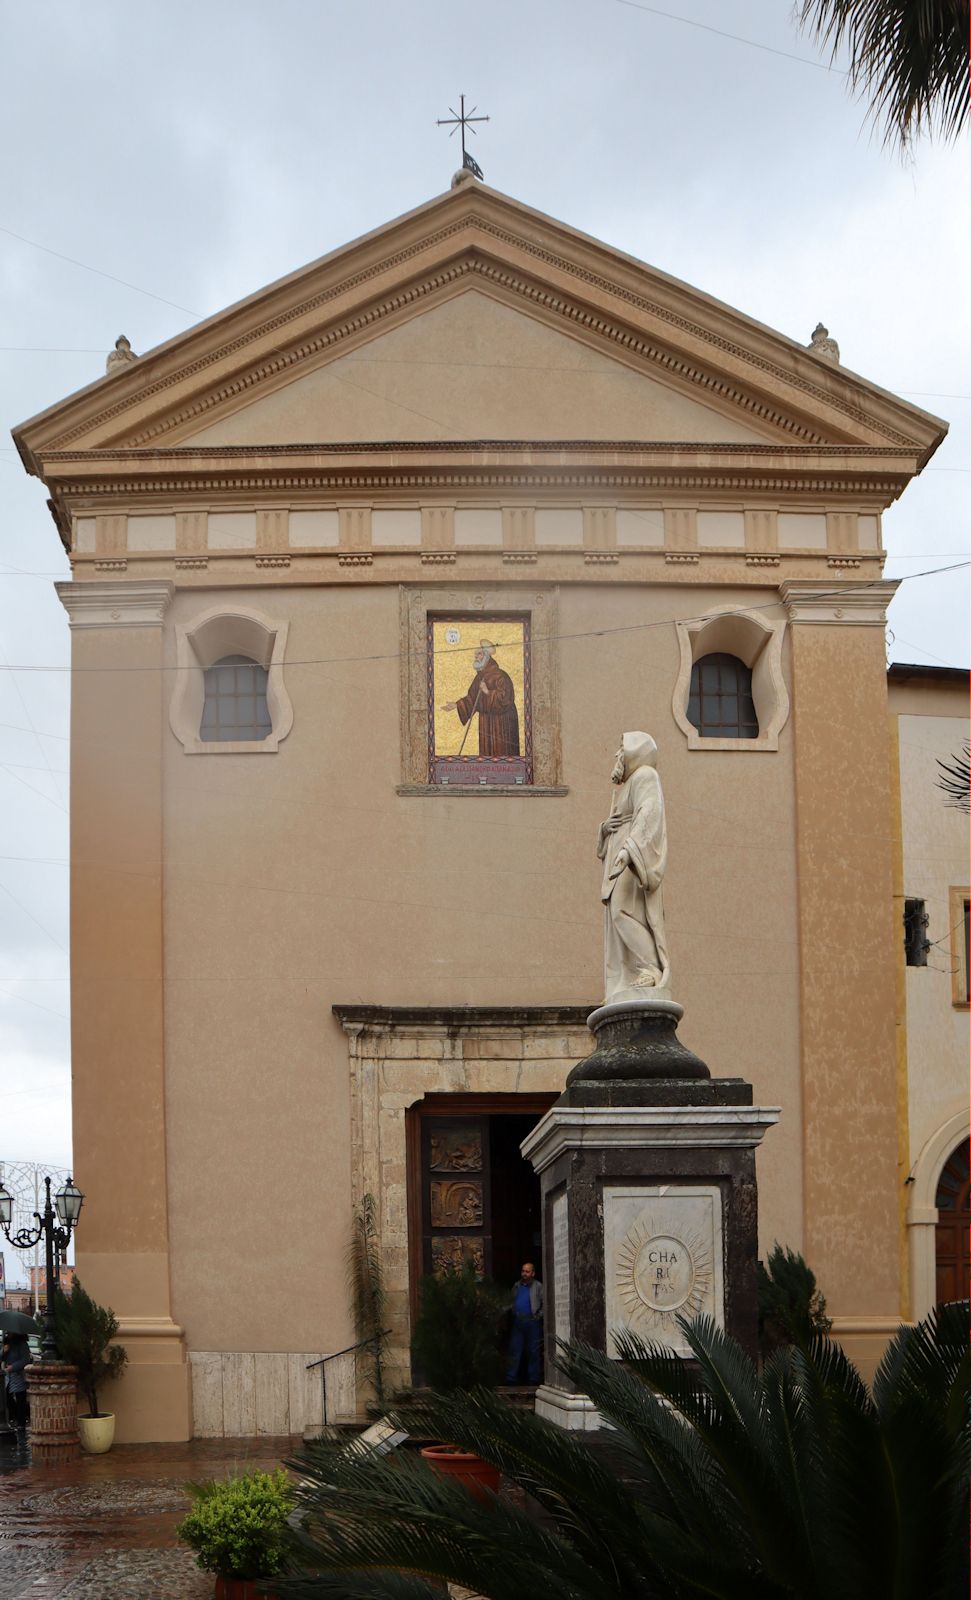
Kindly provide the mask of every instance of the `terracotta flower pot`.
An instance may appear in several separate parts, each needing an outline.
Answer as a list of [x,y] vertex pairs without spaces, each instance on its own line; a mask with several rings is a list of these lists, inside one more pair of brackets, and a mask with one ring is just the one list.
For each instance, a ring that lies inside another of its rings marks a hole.
[[498,1469],[475,1454],[459,1451],[447,1445],[433,1445],[421,1449],[421,1455],[435,1471],[443,1475],[452,1477],[465,1484],[471,1494],[479,1499],[485,1500],[490,1492],[495,1495],[499,1491],[500,1475]]
[[259,1580],[254,1580],[217,1575],[213,1600],[273,1600],[267,1589],[259,1587]]

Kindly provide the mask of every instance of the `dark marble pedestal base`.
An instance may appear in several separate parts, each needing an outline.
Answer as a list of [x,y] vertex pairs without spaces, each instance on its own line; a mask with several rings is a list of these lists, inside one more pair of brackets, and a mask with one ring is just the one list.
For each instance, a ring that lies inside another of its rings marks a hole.
[[570,1073],[566,1090],[521,1146],[541,1178],[547,1381],[537,1394],[536,1411],[570,1429],[597,1430],[601,1421],[588,1398],[574,1392],[557,1365],[558,1341],[575,1339],[614,1355],[613,1333],[623,1328],[688,1353],[677,1317],[708,1313],[754,1355],[757,1335],[757,1203],[755,1151],[766,1131],[779,1117],[778,1109],[754,1107],[751,1085],[742,1079],[712,1079],[705,1064],[681,1046],[675,1034],[681,1007],[654,1001],[649,1015],[603,1007],[591,1017],[598,1049]]

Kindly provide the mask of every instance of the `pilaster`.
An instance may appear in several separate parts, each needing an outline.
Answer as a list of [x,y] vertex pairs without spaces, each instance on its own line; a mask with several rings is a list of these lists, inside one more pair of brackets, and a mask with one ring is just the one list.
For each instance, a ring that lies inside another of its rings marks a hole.
[[805,1254],[825,1291],[833,1319],[851,1322],[863,1311],[890,1320],[902,1311],[898,1229],[890,776],[887,743],[885,616],[895,583],[850,584],[791,581],[780,586],[792,627],[793,717],[799,905],[801,1033],[805,1160]]
[[112,1395],[120,1441],[187,1439],[190,1433],[188,1375],[181,1330],[171,1316],[165,1131],[163,888],[162,838],[163,622],[174,586],[168,581],[57,584],[72,629],[71,894],[73,1102],[75,1165],[87,1198],[76,1251],[79,1276],[95,1299],[112,1306],[123,1328],[130,1364]]

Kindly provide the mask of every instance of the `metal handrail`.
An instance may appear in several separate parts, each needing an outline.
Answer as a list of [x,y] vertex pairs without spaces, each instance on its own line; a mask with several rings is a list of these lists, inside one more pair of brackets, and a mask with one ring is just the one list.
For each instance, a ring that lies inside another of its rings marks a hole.
[[305,1370],[312,1370],[320,1366],[322,1374],[323,1427],[328,1427],[326,1384],[326,1373],[324,1369],[327,1363],[344,1355],[366,1347],[391,1334],[392,1330],[384,1329],[350,1346],[327,1355],[312,1363],[306,1365]]

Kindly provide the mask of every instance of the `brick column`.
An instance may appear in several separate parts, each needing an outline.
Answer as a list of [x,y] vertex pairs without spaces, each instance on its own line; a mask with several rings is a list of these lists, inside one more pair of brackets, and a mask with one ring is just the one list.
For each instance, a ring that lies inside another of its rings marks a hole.
[[28,1365],[25,1373],[29,1395],[31,1419],[30,1436],[33,1465],[57,1467],[79,1459],[80,1447],[77,1420],[77,1368],[62,1362],[35,1362]]

